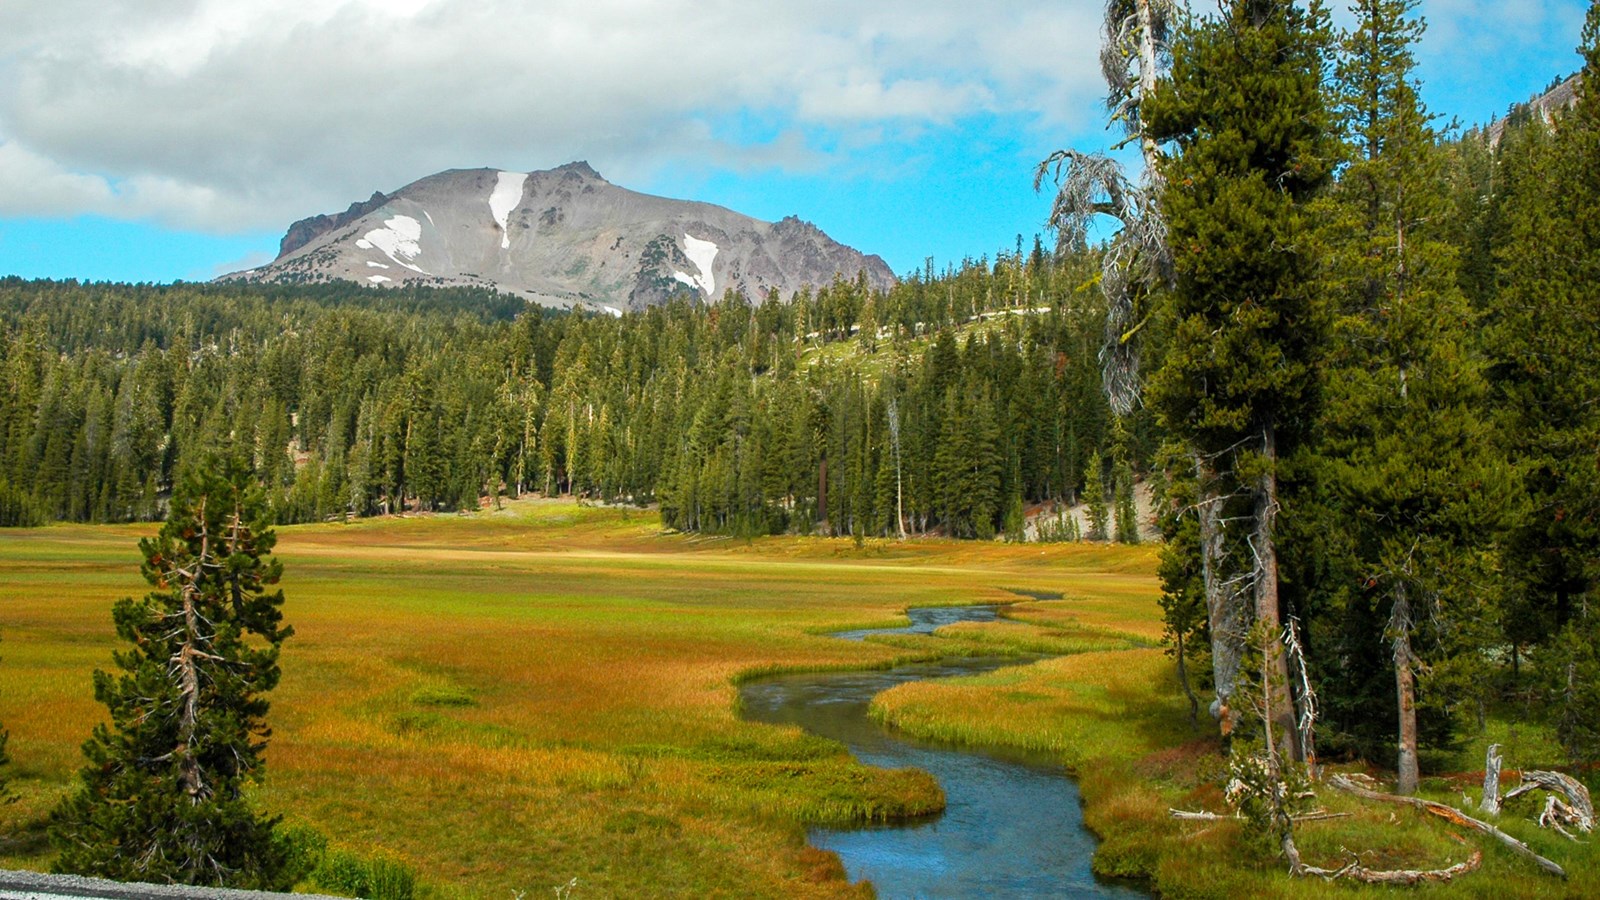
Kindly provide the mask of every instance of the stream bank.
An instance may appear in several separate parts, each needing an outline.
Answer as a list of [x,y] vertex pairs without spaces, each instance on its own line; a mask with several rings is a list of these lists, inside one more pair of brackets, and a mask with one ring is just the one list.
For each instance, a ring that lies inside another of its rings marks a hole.
[[[783,675],[751,681],[741,686],[742,711],[746,719],[773,724],[792,724],[842,743],[863,763],[885,768],[917,767],[935,776],[947,797],[944,812],[924,819],[846,829],[810,829],[811,844],[838,853],[851,880],[870,879],[881,897],[1145,897],[1130,887],[1098,881],[1090,869],[1097,841],[1084,825],[1077,785],[1050,754],[995,748],[960,747],[913,739],[890,731],[869,719],[868,710],[874,695],[904,683],[984,673],[1037,660],[1044,657],[957,657],[904,665],[887,670]],[[909,627],[841,632],[834,637],[859,641],[876,634],[928,634],[942,626],[964,622],[992,622],[999,618],[998,606],[911,608]]]

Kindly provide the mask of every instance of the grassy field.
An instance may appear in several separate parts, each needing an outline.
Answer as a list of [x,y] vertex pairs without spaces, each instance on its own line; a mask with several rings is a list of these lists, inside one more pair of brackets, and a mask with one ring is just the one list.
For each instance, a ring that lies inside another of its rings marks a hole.
[[[1370,891],[1313,881],[1289,882],[1270,852],[1249,852],[1236,823],[1176,823],[1167,807],[1221,811],[1222,756],[1206,722],[1195,730],[1162,650],[1152,548],[919,541],[904,544],[790,537],[743,542],[663,534],[652,514],[529,500],[496,512],[281,529],[288,619],[299,632],[285,647],[283,685],[272,695],[274,736],[260,804],[326,836],[335,848],[410,867],[431,897],[533,897],[577,879],[571,896],[839,897],[868,893],[847,883],[834,857],[806,847],[804,824],[836,824],[938,809],[943,797],[924,775],[862,768],[836,745],[797,731],[742,722],[735,711],[738,680],[769,671],[880,666],[912,656],[1009,652],[1069,655],[976,678],[905,685],[880,696],[873,714],[909,732],[956,741],[1050,748],[1080,775],[1087,822],[1105,839],[1095,862],[1102,873],[1144,878],[1170,897],[1319,896]],[[89,675],[116,647],[108,612],[115,597],[143,592],[135,541],[148,527],[60,527],[0,532],[0,722],[9,727],[19,803],[0,807],[0,867],[47,868],[44,818],[80,765],[79,744],[104,711],[91,699]],[[1527,824],[1529,808],[1511,809],[1499,823],[1574,873],[1564,884],[1505,851],[1404,810],[1365,806],[1324,789],[1321,802],[1350,818],[1301,826],[1298,840],[1309,863],[1341,865],[1354,850],[1369,867],[1436,867],[1483,847],[1484,869],[1438,891],[1485,897],[1600,896],[1593,845],[1575,845]],[[1006,602],[1011,623],[946,627],[938,634],[849,644],[823,635],[832,629],[895,624],[906,606]],[[1534,735],[1491,732],[1520,764],[1550,749]],[[1472,774],[1426,782],[1435,798],[1456,804],[1476,782]]]
[[[1013,745],[1053,750],[1079,778],[1087,825],[1104,839],[1094,860],[1097,873],[1142,879],[1164,897],[1312,897],[1392,894],[1396,889],[1289,877],[1276,849],[1255,845],[1236,822],[1179,822],[1168,816],[1169,809],[1226,812],[1222,789],[1227,764],[1204,711],[1198,731],[1190,727],[1170,661],[1159,648],[1115,652],[1086,652],[968,679],[904,684],[878,696],[871,712],[879,720],[914,734],[962,743]],[[1375,869],[1432,869],[1463,861],[1477,848],[1484,852],[1482,868],[1449,884],[1414,888],[1418,893],[1481,898],[1600,897],[1600,855],[1591,843],[1577,844],[1532,824],[1543,801],[1528,797],[1514,802],[1494,823],[1565,867],[1571,878],[1564,882],[1539,872],[1531,862],[1471,831],[1458,830],[1420,812],[1393,806],[1368,804],[1328,788],[1319,789],[1316,805],[1349,817],[1299,825],[1295,838],[1306,863],[1336,870],[1357,855],[1364,866]],[[1554,746],[1532,734],[1512,735],[1495,725],[1461,754],[1460,768],[1481,757],[1490,738],[1504,742],[1508,756],[1531,768],[1549,766],[1558,758]],[[1481,792],[1481,771],[1423,780],[1424,796],[1472,811]],[[1022,619],[1053,621],[1073,613],[1073,605],[1016,610]],[[1080,607],[1104,605],[1113,625],[1116,605],[1096,597]],[[1515,774],[1507,774],[1506,788],[1516,785]]]
[[[578,878],[573,896],[852,896],[862,892],[845,882],[834,858],[806,847],[802,827],[937,809],[943,798],[924,775],[864,769],[836,745],[793,730],[741,722],[735,708],[737,679],[774,670],[873,666],[932,652],[1117,650],[1146,645],[1156,636],[1152,552],[1082,546],[1012,546],[933,541],[898,544],[784,537],[745,542],[663,535],[654,514],[531,500],[477,515],[378,520],[280,529],[287,619],[298,631],[285,647],[283,684],[273,693],[267,781],[258,793],[262,806],[323,832],[335,847],[402,861],[439,897],[531,897]],[[118,596],[143,593],[136,539],[151,527],[57,527],[0,533],[0,722],[10,729],[17,804],[0,808],[0,867],[48,867],[43,820],[82,762],[78,746],[104,712],[91,696],[89,676],[116,648],[109,607]],[[1039,604],[1040,625],[1001,636],[979,627],[945,637],[862,644],[837,641],[822,631],[895,622],[905,606],[1024,601],[1028,593],[1075,598]]]

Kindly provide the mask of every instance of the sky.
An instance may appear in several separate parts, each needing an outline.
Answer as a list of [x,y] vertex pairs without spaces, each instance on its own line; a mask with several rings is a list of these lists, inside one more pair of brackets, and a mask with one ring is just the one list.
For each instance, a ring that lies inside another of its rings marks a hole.
[[[1050,197],[1032,191],[1033,167],[1056,148],[1105,149],[1118,137],[1106,127],[1097,55],[1103,0],[768,0],[126,0],[0,0],[0,275],[142,282],[199,281],[270,261],[288,224],[450,168],[548,169],[581,158],[615,184],[652,194],[712,202],[767,221],[797,214],[850,246],[883,256],[897,273],[993,254],[1043,232]],[[1416,53],[1423,97],[1432,111],[1465,124],[1484,122],[1581,65],[1575,52],[1588,0],[1420,0],[1429,29]],[[1214,10],[1214,0],[1192,0],[1195,12]]]

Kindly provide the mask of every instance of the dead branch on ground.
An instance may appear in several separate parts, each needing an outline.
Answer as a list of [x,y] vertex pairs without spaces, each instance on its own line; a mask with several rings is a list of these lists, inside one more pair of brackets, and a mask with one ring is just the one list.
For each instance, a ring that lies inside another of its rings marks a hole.
[[1522,772],[1520,786],[1505,794],[1503,800],[1507,801],[1535,790],[1543,790],[1549,793],[1545,808],[1538,820],[1541,826],[1552,828],[1572,839],[1578,840],[1565,829],[1569,826],[1585,833],[1592,832],[1595,822],[1595,812],[1589,792],[1584,785],[1571,777],[1557,772],[1531,770]]
[[1367,800],[1412,806],[1461,826],[1472,828],[1494,838],[1515,852],[1531,860],[1548,873],[1565,879],[1566,873],[1562,867],[1532,851],[1526,844],[1490,824],[1471,817],[1456,809],[1443,804],[1418,798],[1383,793],[1363,787],[1346,775],[1335,775],[1327,782],[1334,787]]
[[1481,865],[1482,853],[1475,850],[1468,860],[1445,868],[1430,870],[1374,870],[1362,866],[1357,855],[1351,852],[1351,862],[1340,869],[1326,869],[1302,864],[1294,874],[1309,877],[1321,877],[1329,881],[1346,878],[1372,884],[1411,886],[1424,883],[1440,883],[1447,882],[1463,874],[1476,870]]

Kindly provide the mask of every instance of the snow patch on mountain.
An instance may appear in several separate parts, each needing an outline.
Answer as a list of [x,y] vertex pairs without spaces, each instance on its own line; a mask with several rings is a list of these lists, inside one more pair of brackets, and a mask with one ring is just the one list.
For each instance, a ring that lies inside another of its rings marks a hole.
[[[420,274],[429,274],[412,263],[421,253],[420,241],[421,225],[417,220],[409,216],[397,215],[386,220],[384,228],[368,231],[364,237],[365,249],[374,247],[387,255],[393,262]],[[364,241],[358,241],[358,248]]]
[[[709,300],[715,300],[715,281],[712,271],[712,266],[720,248],[714,242],[695,238],[685,233],[684,238],[684,253],[696,266],[699,271],[699,276],[685,283],[702,288]],[[680,280],[685,280],[684,274],[675,272],[674,276]]]
[[492,216],[501,229],[502,234],[501,249],[510,249],[508,222],[509,214],[516,208],[522,197],[525,183],[528,177],[527,173],[515,173],[500,171],[497,175],[497,182],[489,198],[489,204]]
[[[675,293],[691,293],[709,302],[732,289],[755,299],[773,291],[787,299],[807,285],[814,288],[865,271],[874,290],[888,290],[895,278],[883,261],[837,243],[814,226],[793,216],[770,224],[721,207],[642,194],[609,183],[584,162],[544,171],[519,173],[490,168],[451,170],[426,177],[390,193],[377,192],[344,212],[294,222],[280,243],[280,257],[267,266],[228,275],[224,279],[297,283],[344,279],[367,286],[375,273],[388,278],[384,288],[423,281],[432,286],[491,287],[550,307],[584,307],[605,315],[667,303]],[[486,212],[495,228],[484,228]]]
[[392,279],[382,275],[373,275],[368,276],[367,280],[375,285],[390,282]]

